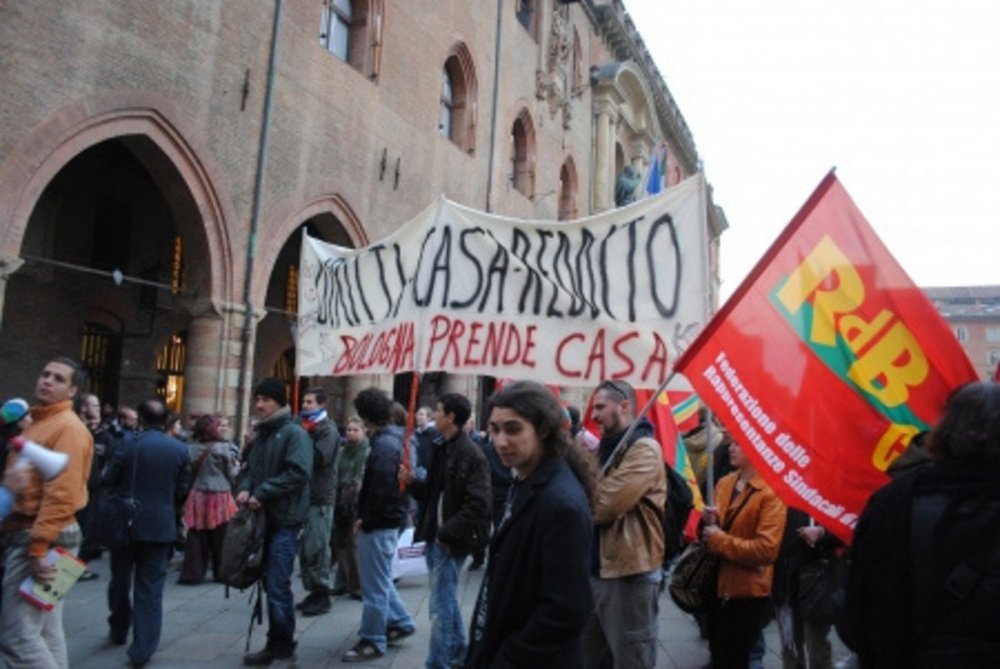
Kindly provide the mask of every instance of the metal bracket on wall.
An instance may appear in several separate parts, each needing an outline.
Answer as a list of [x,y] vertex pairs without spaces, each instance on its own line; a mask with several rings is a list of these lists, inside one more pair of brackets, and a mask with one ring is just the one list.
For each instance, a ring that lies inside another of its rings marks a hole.
[[244,81],[241,88],[241,101],[240,112],[245,111],[246,105],[250,90],[249,82],[250,76],[250,68],[246,68]]

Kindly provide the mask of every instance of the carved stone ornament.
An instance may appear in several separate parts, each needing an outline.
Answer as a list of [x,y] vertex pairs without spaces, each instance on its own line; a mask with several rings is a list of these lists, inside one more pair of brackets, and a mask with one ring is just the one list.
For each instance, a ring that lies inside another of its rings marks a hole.
[[569,9],[568,5],[558,4],[553,10],[546,52],[546,70],[536,70],[536,95],[539,99],[547,101],[551,119],[562,113],[562,126],[568,130],[573,115],[568,107],[572,92],[570,88],[570,77],[572,50],[572,25],[569,19]]
[[572,26],[569,19],[569,6],[564,4],[558,4],[553,11],[547,53],[547,70],[552,72],[569,62],[572,50]]

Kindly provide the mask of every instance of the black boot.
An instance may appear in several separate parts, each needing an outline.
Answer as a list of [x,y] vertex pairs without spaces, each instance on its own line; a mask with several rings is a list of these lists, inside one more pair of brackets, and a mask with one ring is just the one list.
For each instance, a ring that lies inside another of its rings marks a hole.
[[329,594],[325,591],[311,593],[302,604],[300,611],[304,617],[312,617],[324,614],[330,611],[331,607],[331,602]]

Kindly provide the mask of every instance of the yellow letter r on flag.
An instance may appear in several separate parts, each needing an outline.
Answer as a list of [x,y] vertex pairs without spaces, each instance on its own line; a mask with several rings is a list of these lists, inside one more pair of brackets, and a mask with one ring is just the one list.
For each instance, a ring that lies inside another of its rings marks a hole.
[[[795,314],[812,296],[813,316],[810,339],[816,343],[834,347],[836,341],[836,315],[852,312],[863,303],[865,296],[864,284],[854,266],[830,237],[825,236],[794,271],[776,296],[789,312]],[[831,274],[837,278],[835,287],[820,290],[820,286]]]

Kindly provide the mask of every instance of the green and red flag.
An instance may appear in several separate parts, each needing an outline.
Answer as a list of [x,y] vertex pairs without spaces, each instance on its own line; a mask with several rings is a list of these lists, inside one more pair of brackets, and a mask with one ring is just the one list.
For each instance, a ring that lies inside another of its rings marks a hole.
[[702,401],[717,415],[783,501],[810,514],[841,539],[850,541],[857,518],[870,495],[888,480],[884,470],[914,436],[935,424],[952,389],[977,378],[969,359],[923,291],[913,283],[880,240],[831,171],[741,285],[674,366],[685,375]]
[[[669,465],[686,481],[692,492],[693,500],[693,508],[684,531],[685,538],[692,542],[696,537],[696,529],[702,515],[704,503],[694,471],[681,435],[676,415],[672,407],[670,396],[673,392],[664,391],[659,393],[647,416],[654,427],[655,437],[662,447],[664,462]],[[640,408],[645,405],[653,391],[636,389],[637,404]],[[697,397],[691,393],[691,397]]]

